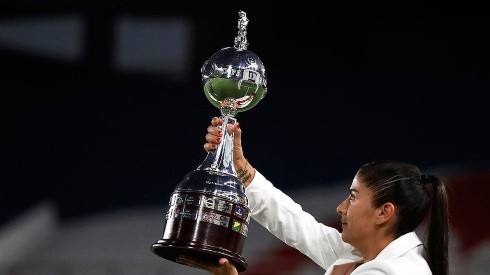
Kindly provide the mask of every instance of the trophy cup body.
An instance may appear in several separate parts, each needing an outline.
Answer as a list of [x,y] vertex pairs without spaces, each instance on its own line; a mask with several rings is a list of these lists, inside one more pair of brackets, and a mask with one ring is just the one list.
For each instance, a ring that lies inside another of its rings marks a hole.
[[236,38],[234,47],[224,48],[212,55],[203,65],[201,69],[203,85],[206,97],[212,104],[220,109],[224,123],[220,126],[223,131],[222,141],[215,151],[209,152],[204,160],[198,168],[188,173],[176,187],[170,198],[163,235],[156,243],[151,246],[151,251],[161,257],[179,263],[179,257],[184,256],[217,265],[219,258],[227,258],[234,263],[239,272],[246,270],[247,264],[241,253],[247,236],[250,218],[247,198],[245,194],[245,188],[238,178],[233,163],[233,147],[234,137],[232,127],[236,122],[236,113],[252,109],[266,94],[266,80],[265,69],[261,60],[252,52],[246,49],[248,43],[246,39],[246,28],[248,21],[244,12],[240,11],[238,24],[239,32]]

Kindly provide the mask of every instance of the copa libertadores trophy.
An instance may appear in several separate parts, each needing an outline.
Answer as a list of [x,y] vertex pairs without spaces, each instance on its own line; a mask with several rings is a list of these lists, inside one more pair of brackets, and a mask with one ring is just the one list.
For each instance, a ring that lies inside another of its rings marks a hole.
[[221,142],[215,151],[209,152],[204,160],[198,168],[188,173],[176,187],[170,198],[163,235],[156,243],[151,246],[151,251],[164,258],[179,263],[183,263],[178,259],[183,256],[215,264],[224,257],[232,261],[240,272],[247,268],[247,263],[241,254],[247,235],[250,218],[248,204],[244,186],[237,176],[233,163],[233,142],[234,136],[232,131],[227,131],[236,121],[236,114],[250,109],[256,105],[267,93],[265,68],[259,57],[247,49],[248,44],[246,36],[248,21],[245,12],[239,10],[238,33],[234,41],[234,46],[224,48],[213,54],[203,65],[201,69],[205,95],[210,102],[221,110],[221,117],[224,122],[221,128],[224,134]]

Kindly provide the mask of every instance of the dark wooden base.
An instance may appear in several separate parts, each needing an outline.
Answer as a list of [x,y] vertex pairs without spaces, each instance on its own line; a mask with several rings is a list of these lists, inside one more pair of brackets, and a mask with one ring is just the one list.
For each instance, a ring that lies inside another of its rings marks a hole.
[[247,263],[241,255],[248,231],[249,218],[249,210],[245,200],[232,200],[222,195],[211,194],[207,192],[191,190],[180,190],[174,192],[170,199],[163,236],[156,243],[151,246],[151,251],[161,257],[182,264],[178,258],[184,256],[217,265],[220,258],[228,258],[236,267],[239,272],[246,271]]
[[179,256],[184,256],[217,265],[220,258],[228,258],[237,268],[239,272],[245,271],[247,267],[246,261],[240,254],[244,245],[245,237],[241,234],[225,227],[205,222],[200,222],[182,219],[175,219],[167,221],[164,237],[151,246],[151,251],[161,257],[176,263]]

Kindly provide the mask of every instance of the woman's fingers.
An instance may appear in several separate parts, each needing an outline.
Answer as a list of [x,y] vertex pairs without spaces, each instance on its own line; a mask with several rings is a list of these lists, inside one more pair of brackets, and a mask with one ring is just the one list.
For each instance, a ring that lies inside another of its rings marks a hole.
[[212,151],[216,149],[218,145],[222,140],[223,131],[217,126],[222,125],[223,121],[221,118],[215,117],[211,120],[211,125],[207,127],[207,133],[205,136],[206,143],[203,146],[204,150],[208,152]]
[[222,130],[219,128],[215,126],[208,126],[207,131],[206,140],[209,141],[213,141],[212,137],[221,137],[223,134]]
[[214,126],[218,126],[223,124],[223,120],[221,118],[217,117],[213,117],[211,121],[211,125]]

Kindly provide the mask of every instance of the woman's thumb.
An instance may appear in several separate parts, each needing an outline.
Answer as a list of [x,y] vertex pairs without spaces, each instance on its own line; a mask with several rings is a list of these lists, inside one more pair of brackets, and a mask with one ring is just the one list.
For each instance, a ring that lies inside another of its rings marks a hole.
[[240,124],[237,122],[234,126],[234,153],[237,154],[241,154],[234,156],[238,158],[243,156],[243,152],[242,148],[241,137],[242,131],[240,127]]

